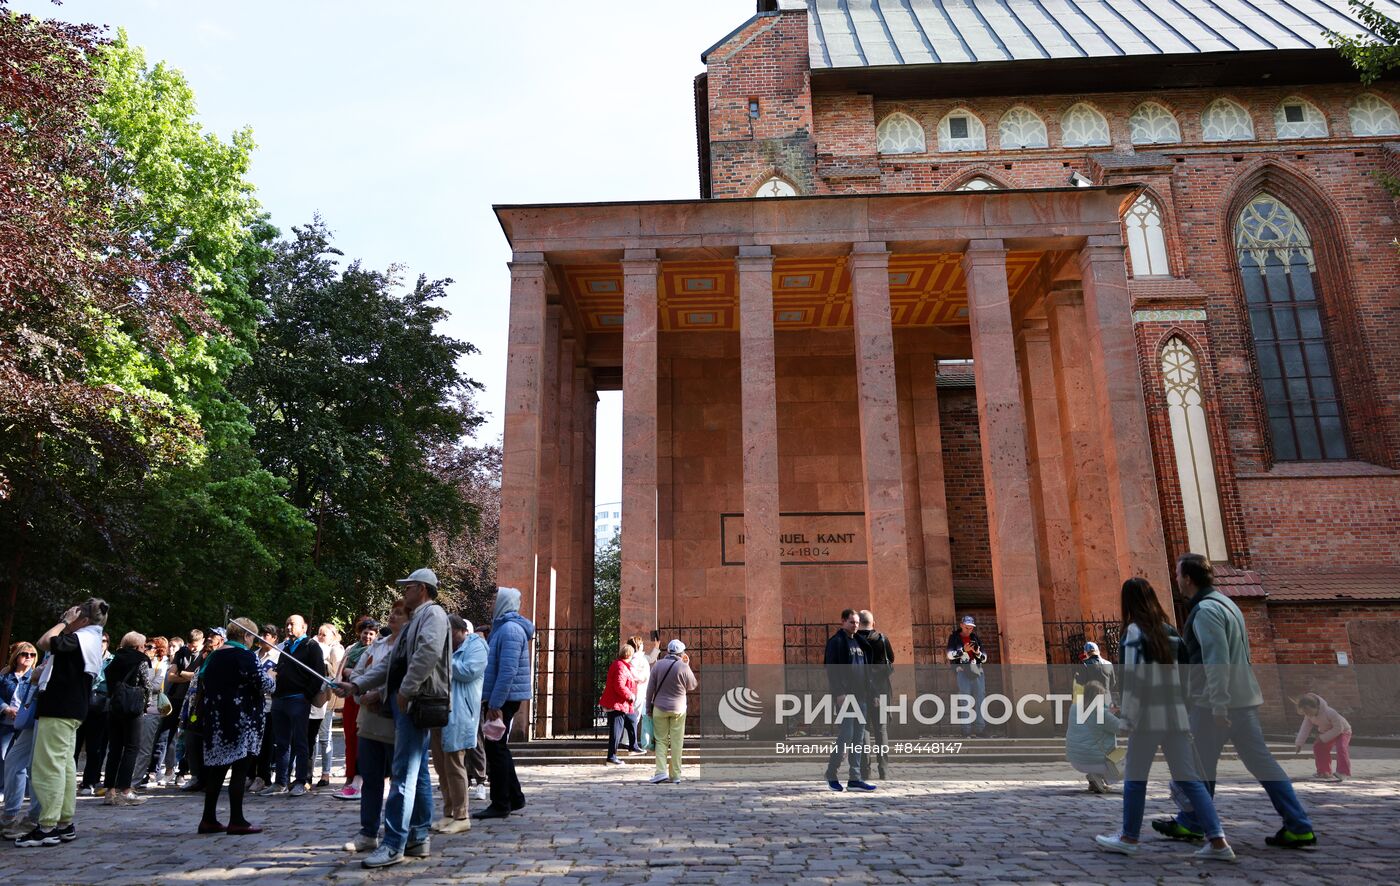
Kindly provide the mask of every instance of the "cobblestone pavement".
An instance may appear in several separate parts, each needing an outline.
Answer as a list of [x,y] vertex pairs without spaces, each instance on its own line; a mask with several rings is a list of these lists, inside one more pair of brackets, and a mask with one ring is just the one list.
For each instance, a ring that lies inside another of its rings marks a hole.
[[[537,884],[927,882],[1185,883],[1395,883],[1400,859],[1400,779],[1391,764],[1383,777],[1359,778],[1340,785],[1301,781],[1297,788],[1314,816],[1324,843],[1312,853],[1267,849],[1262,840],[1279,826],[1262,790],[1255,785],[1221,782],[1222,817],[1242,863],[1230,865],[1189,861],[1190,847],[1149,838],[1136,858],[1100,854],[1093,847],[1093,834],[1117,830],[1121,797],[1090,795],[1068,770],[1057,782],[1019,778],[1006,766],[997,781],[950,773],[957,781],[885,782],[874,795],[831,794],[819,780],[745,783],[694,778],[677,785],[644,783],[651,765],[635,762],[622,769],[598,765],[536,766],[520,770],[529,806],[506,820],[479,823],[467,834],[432,838],[433,856],[375,872],[363,871],[358,857],[339,848],[357,830],[357,805],[320,794],[299,799],[250,799],[249,817],[268,829],[258,837],[197,836],[198,798],[159,790],[141,808],[107,807],[84,797],[77,815],[79,841],[41,850],[0,847],[0,883],[66,883],[143,884],[232,882],[391,881]],[[1148,817],[1169,808],[1164,782],[1149,786]]]

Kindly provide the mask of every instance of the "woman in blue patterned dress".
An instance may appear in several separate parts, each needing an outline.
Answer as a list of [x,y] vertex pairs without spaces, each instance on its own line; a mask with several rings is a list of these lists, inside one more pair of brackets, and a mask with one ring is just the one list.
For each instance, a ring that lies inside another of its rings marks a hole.
[[[264,690],[270,691],[267,673],[260,668],[256,655],[250,648],[258,629],[250,619],[240,618],[228,625],[228,643],[208,656],[199,674],[198,718],[202,725],[205,801],[204,814],[199,826],[199,833],[253,834],[262,831],[243,817],[242,804],[250,761],[258,756],[262,742]],[[224,781],[229,772],[230,819],[226,826],[217,820],[217,805]]]

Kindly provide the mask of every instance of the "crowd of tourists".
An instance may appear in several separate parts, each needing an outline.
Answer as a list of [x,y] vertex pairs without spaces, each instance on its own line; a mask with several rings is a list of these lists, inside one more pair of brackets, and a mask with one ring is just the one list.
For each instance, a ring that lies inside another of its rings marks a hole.
[[[281,629],[240,617],[226,625],[189,631],[188,640],[125,633],[113,651],[108,633],[109,605],[96,597],[72,607],[34,643],[14,643],[0,679],[0,782],[3,786],[3,834],[23,848],[56,846],[76,839],[76,798],[101,795],[106,805],[138,805],[146,800],[141,792],[164,786],[204,794],[198,834],[247,835],[263,831],[245,816],[246,796],[300,798],[321,790],[360,805],[360,827],[345,849],[366,853],[365,867],[381,867],[430,853],[430,833],[453,834],[469,830],[472,819],[506,818],[526,805],[508,744],[512,722],[531,689],[530,643],[535,627],[519,613],[520,591],[499,588],[492,625],[479,628],[437,604],[437,577],[422,568],[402,581],[385,623],[361,617],[347,647],[334,625],[324,624],[310,637],[304,617],[291,614]],[[338,710],[345,734],[344,783],[333,786],[332,722]],[[442,797],[441,814],[435,817],[429,755]],[[486,805],[469,815],[471,799]],[[225,792],[228,814],[218,815]]]
[[[331,721],[339,710],[345,738],[344,781],[331,796],[359,803],[360,828],[345,845],[371,869],[430,854],[431,834],[461,834],[476,820],[507,818],[526,806],[509,744],[512,723],[531,694],[532,623],[520,614],[520,591],[498,588],[491,626],[478,628],[438,604],[435,573],[422,568],[403,580],[385,621],[360,618],[346,647],[334,625],[322,624],[313,638],[302,615],[289,615],[282,630],[244,618],[172,639],[127,632],[111,652],[107,602],[94,598],[72,607],[34,643],[14,643],[0,678],[0,768],[4,835],[21,847],[53,846],[76,839],[75,797],[100,795],[110,805],[139,805],[147,788],[168,786],[205,795],[199,834],[252,834],[262,831],[243,814],[246,795],[295,798],[332,787]],[[1240,609],[1214,586],[1212,566],[1203,556],[1188,554],[1177,561],[1177,585],[1189,600],[1181,632],[1173,627],[1145,578],[1123,583],[1121,657],[1116,668],[1091,641],[1076,669],[1066,756],[1097,794],[1122,789],[1121,827],[1094,839],[1100,850],[1132,855],[1139,849],[1148,775],[1158,750],[1166,757],[1178,814],[1151,822],[1153,830],[1169,839],[1203,844],[1195,854],[1200,860],[1235,860],[1217,811],[1216,773],[1224,746],[1230,742],[1283,821],[1266,845],[1305,849],[1318,844],[1312,821],[1263,738],[1258,713],[1264,699],[1251,667],[1248,634]],[[687,695],[699,685],[684,643],[652,634],[650,649],[640,635],[628,638],[611,664],[599,705],[608,723],[607,765],[625,765],[619,754],[655,753],[654,783],[681,782]],[[888,774],[883,701],[890,693],[896,652],[869,610],[845,610],[823,658],[836,708],[853,701],[861,716],[841,718],[825,775],[829,790],[872,792]],[[1300,752],[1313,731],[1318,778],[1335,781],[1350,776],[1350,725],[1321,696],[1307,692],[1295,702],[1302,721],[1294,746]],[[962,732],[967,739],[988,733],[982,714],[988,656],[969,614],[949,634],[945,652],[960,694],[974,701]],[[437,773],[442,812],[435,817],[429,762]],[[217,814],[226,788],[229,815]]]

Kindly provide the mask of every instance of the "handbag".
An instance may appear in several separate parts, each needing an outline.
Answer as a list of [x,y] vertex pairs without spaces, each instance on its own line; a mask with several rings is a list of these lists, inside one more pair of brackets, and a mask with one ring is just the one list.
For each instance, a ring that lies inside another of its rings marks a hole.
[[450,696],[421,696],[410,700],[407,713],[416,728],[425,730],[444,727],[448,724],[450,717]]
[[139,678],[141,670],[137,667],[133,669],[124,681],[115,687],[111,694],[111,709],[113,713],[129,716],[135,716],[144,712],[147,705],[146,693],[143,688],[131,681],[133,676]]

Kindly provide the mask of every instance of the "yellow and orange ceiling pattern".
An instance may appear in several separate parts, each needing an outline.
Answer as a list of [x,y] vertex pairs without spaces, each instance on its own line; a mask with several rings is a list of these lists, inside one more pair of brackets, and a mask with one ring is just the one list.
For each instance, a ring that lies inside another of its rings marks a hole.
[[[779,258],[773,265],[774,326],[779,329],[836,328],[852,326],[851,280],[846,256],[822,258]],[[734,331],[738,329],[737,275],[733,261],[663,262],[658,282],[659,328],[664,331]],[[967,321],[966,285],[958,254],[891,255],[889,273],[892,324],[897,327],[964,325]],[[565,290],[573,300],[590,332],[621,330],[623,309],[623,273],[618,264],[566,265],[560,268]],[[1008,286],[1014,298],[1027,283],[1037,265],[1047,255],[1039,252],[1009,252],[1007,258]]]

